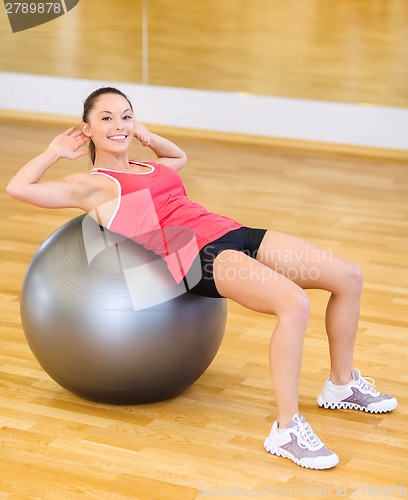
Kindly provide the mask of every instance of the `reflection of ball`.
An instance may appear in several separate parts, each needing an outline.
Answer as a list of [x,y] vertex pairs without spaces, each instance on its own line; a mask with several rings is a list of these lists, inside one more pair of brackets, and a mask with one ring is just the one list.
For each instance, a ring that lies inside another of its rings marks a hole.
[[[83,226],[84,216],[80,216],[63,225],[45,241],[35,254],[26,272],[21,295],[21,318],[27,340],[35,356],[46,372],[59,384],[75,394],[94,401],[119,404],[136,404],[162,400],[176,395],[196,381],[208,367],[214,358],[222,340],[226,319],[226,300],[202,297],[191,293],[169,293],[170,299],[136,311],[129,284],[123,272],[123,262],[134,270],[140,267],[140,288],[135,295],[150,296],[155,287],[169,288],[170,275],[163,260],[131,241],[121,238],[120,242],[107,247],[96,255],[89,265],[84,243]],[[106,230],[102,233],[115,240],[115,235]],[[99,225],[92,222],[99,232]]]

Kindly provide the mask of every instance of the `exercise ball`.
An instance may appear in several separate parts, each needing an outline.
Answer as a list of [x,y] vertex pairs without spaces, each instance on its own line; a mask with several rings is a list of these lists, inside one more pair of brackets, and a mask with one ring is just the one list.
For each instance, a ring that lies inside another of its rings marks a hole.
[[174,397],[195,382],[211,364],[220,346],[224,333],[227,311],[226,300],[200,296],[186,291],[183,281],[177,287],[163,259],[130,240],[108,232],[87,215],[72,219],[48,237],[35,254],[25,274],[21,295],[21,320],[27,341],[36,359],[53,380],[72,393],[93,401],[114,404],[142,404]]

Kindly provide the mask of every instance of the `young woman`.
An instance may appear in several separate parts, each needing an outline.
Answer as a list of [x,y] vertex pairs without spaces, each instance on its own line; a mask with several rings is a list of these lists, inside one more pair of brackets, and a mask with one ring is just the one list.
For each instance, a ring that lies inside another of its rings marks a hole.
[[[277,324],[271,338],[269,355],[272,379],[278,410],[277,418],[264,445],[270,453],[288,458],[305,468],[329,469],[339,463],[337,455],[325,447],[298,411],[298,391],[303,344],[309,313],[309,302],[304,289],[322,289],[331,292],[326,313],[326,327],[329,344],[331,365],[330,373],[317,400],[320,407],[328,408],[353,408],[375,413],[392,411],[398,404],[395,398],[378,392],[353,367],[353,353],[359,317],[359,305],[362,288],[361,272],[355,265],[311,243],[296,237],[269,230],[248,228],[232,219],[208,212],[200,205],[189,200],[177,171],[186,164],[186,156],[181,149],[166,139],[150,132],[134,118],[132,104],[123,93],[113,88],[102,88],[93,92],[85,101],[81,130],[69,129],[55,138],[45,151],[21,168],[9,183],[7,191],[11,197],[37,206],[51,208],[76,207],[88,213],[97,213],[100,223],[113,231],[133,239],[166,258],[169,254],[159,242],[165,228],[182,227],[194,233],[195,241],[182,256],[182,262],[175,266],[172,259],[166,259],[170,271],[176,282],[188,278],[193,261],[200,255],[202,270],[201,280],[193,287],[192,292],[213,297],[227,297],[253,310],[276,315]],[[41,181],[45,172],[61,158],[77,159],[87,154],[81,147],[88,143],[94,169],[89,173],[75,173],[56,181]],[[156,154],[157,162],[129,161],[128,150],[134,137]]]

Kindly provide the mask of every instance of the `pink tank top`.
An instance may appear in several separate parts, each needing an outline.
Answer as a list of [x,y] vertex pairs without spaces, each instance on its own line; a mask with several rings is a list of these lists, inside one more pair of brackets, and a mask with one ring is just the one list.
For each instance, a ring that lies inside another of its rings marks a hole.
[[132,240],[165,259],[169,270],[178,284],[188,272],[199,252],[203,247],[232,230],[238,229],[243,226],[233,219],[207,211],[203,206],[190,200],[187,195],[181,178],[177,171],[162,164],[150,162],[130,162],[148,167],[151,169],[142,173],[124,172],[111,169],[92,169],[91,174],[101,174],[113,180],[117,184],[119,194],[115,210],[107,226],[109,230]]

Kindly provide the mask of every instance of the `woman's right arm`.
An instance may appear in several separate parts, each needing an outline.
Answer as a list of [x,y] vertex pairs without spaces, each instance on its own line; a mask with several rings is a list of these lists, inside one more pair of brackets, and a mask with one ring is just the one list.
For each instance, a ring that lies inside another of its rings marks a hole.
[[75,127],[72,127],[65,132],[59,135],[53,140],[45,151],[30,161],[20,169],[10,181],[6,189],[9,196],[15,199],[46,208],[83,208],[83,200],[89,187],[87,174],[76,174],[70,175],[60,180],[40,182],[46,171],[61,158],[67,158],[73,160],[87,154],[87,152],[79,149],[90,140],[79,131],[75,131]]

